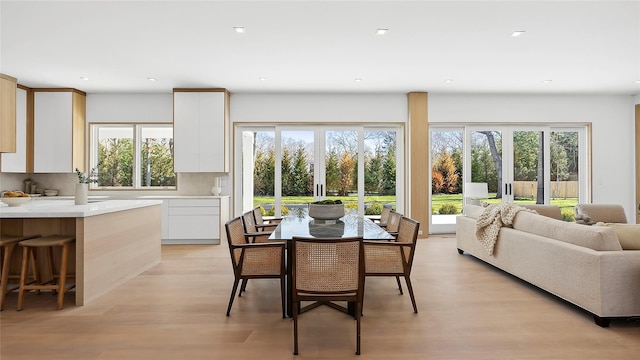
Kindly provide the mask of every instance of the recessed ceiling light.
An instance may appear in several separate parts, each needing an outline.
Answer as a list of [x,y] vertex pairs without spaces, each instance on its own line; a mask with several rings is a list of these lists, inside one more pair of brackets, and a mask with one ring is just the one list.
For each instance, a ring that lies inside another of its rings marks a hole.
[[526,32],[524,31],[514,31],[511,35],[511,37],[518,37],[524,34]]
[[383,28],[378,28],[376,32],[377,35],[383,35],[387,33],[389,29]]
[[451,79],[445,79],[444,82],[447,83],[451,83],[455,80]]
[[241,26],[234,26],[233,29],[238,33],[243,33],[245,32],[245,28]]
[[542,83],[550,83],[554,80],[547,79],[549,80],[543,80]]
[[361,82],[362,80],[362,78],[355,78],[354,81],[357,82]]
[[640,84],[640,80],[636,80],[634,83],[636,84]]
[[146,79],[149,81],[155,82],[156,80],[157,82],[157,79],[152,77],[147,77]]
[[259,77],[258,79],[261,81],[265,81],[268,79],[265,77]]
[[79,78],[82,80],[88,81],[90,79],[87,77],[83,77],[85,76]]

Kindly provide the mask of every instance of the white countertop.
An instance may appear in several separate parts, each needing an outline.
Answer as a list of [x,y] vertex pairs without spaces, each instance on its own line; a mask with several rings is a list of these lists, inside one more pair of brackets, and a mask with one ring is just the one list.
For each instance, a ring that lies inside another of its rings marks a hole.
[[32,200],[27,203],[17,207],[10,207],[3,203],[0,203],[0,218],[69,218],[86,217],[121,211],[162,204],[162,200],[91,200],[87,205],[75,205],[73,200],[46,200],[44,199]]

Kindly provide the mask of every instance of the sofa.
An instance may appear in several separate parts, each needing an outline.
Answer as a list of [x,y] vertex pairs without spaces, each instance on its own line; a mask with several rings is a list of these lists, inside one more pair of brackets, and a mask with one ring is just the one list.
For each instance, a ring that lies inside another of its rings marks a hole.
[[459,254],[467,254],[477,258],[582,308],[592,314],[597,325],[607,328],[612,318],[640,316],[640,250],[623,250],[613,228],[606,226],[588,226],[562,221],[557,218],[542,215],[537,213],[559,214],[549,206],[542,206],[537,210],[517,211],[510,226],[499,227],[498,235],[491,256],[476,236],[476,222],[485,209],[475,205],[466,205],[462,216],[457,216],[456,233],[456,241]]

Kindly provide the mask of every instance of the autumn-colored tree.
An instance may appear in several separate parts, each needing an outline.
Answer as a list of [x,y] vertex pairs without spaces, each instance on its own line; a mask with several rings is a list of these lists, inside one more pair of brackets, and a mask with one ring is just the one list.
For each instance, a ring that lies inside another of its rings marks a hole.
[[352,188],[354,183],[354,179],[353,175],[355,167],[355,163],[353,157],[349,151],[344,151],[340,159],[339,165],[340,179],[340,183],[338,193],[339,196],[348,196],[349,192]]
[[455,193],[458,189],[458,175],[454,160],[448,151],[444,151],[436,158],[435,170],[441,174],[443,182],[441,192],[448,193]]
[[442,175],[437,169],[433,168],[432,171],[432,194],[437,194],[442,192],[444,182],[443,179]]

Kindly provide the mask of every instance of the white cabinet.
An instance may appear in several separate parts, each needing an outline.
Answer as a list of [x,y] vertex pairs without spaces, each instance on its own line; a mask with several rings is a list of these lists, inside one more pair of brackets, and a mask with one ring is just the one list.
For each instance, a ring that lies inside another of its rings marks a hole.
[[229,93],[223,89],[174,89],[174,171],[179,172],[229,172],[229,115],[228,111],[229,99]]
[[33,161],[34,167],[33,172],[40,173],[73,173],[76,167],[85,172],[85,131],[86,95],[76,90],[70,89],[34,89],[34,144]]
[[16,137],[15,144],[16,146],[15,153],[2,153],[1,170],[2,172],[15,173],[28,173],[27,164],[27,91],[21,88],[17,88],[16,93],[16,122],[15,131]]
[[229,208],[229,197],[221,197],[219,198],[172,198],[164,200],[163,211],[163,215],[162,244],[219,244],[221,239],[225,236],[224,225],[228,220]]

